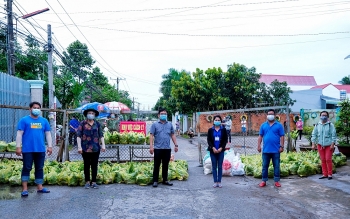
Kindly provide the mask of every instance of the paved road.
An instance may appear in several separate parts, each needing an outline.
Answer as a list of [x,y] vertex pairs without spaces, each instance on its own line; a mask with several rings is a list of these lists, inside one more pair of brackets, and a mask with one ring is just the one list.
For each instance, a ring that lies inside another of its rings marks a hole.
[[7,190],[16,198],[7,200],[0,200],[1,218],[55,218],[59,219],[66,218],[82,218],[86,219],[103,218],[229,218],[332,218],[342,219],[350,218],[350,164],[339,169],[333,180],[319,180],[317,175],[305,178],[293,176],[281,179],[282,187],[276,188],[272,186],[272,182],[268,180],[268,186],[262,189],[257,186],[260,180],[250,177],[223,177],[223,188],[212,188],[212,175],[203,175],[203,167],[198,167],[198,148],[184,139],[178,139],[179,151],[176,155],[176,159],[186,159],[189,164],[189,179],[185,181],[173,181],[174,186],[170,187],[161,185],[156,189],[149,186],[143,186],[119,184],[103,185],[97,190],[86,190],[80,187],[54,186],[47,186],[52,192],[48,194],[35,194],[35,187],[31,187],[29,197],[25,198],[19,198],[19,187],[10,188],[2,185],[0,190]]

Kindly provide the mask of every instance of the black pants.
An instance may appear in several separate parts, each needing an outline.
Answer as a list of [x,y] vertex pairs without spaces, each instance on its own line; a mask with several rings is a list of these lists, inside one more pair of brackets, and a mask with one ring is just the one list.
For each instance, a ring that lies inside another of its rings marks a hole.
[[162,174],[163,182],[168,181],[167,179],[168,175],[168,167],[171,155],[171,149],[154,149],[154,161],[153,178],[153,182],[158,182],[159,176],[159,171],[160,165],[162,162]]
[[298,130],[299,138],[301,141],[302,134],[302,130]]
[[[75,144],[73,145],[77,145],[77,137],[76,132],[69,132],[69,144],[71,145]],[[74,139],[74,143],[73,141]]]
[[85,180],[86,182],[90,181],[90,166],[91,168],[91,182],[96,182],[97,173],[98,167],[98,163],[100,152],[84,152],[83,150],[82,158],[83,156],[84,166],[84,170]]
[[227,131],[228,138],[228,142],[231,143],[231,129],[227,129],[226,131]]

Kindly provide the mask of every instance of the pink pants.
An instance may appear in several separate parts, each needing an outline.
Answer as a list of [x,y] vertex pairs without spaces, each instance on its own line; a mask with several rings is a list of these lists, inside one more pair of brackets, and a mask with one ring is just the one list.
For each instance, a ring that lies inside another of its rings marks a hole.
[[332,176],[332,156],[333,152],[330,148],[330,146],[328,146],[322,147],[322,146],[318,144],[318,150],[321,161],[322,166],[322,170],[323,176]]

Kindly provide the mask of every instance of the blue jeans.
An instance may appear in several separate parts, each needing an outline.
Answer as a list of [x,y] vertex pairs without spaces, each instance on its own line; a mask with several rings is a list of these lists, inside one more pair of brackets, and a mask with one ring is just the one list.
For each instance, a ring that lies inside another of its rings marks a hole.
[[270,159],[272,159],[272,163],[274,168],[274,181],[276,182],[280,181],[280,153],[262,153],[262,181],[268,181],[268,170],[270,162]]
[[30,172],[32,169],[33,163],[34,161],[35,173],[35,180],[34,182],[39,185],[44,183],[44,172],[43,170],[45,158],[45,152],[29,152],[27,153],[22,153],[23,159],[23,165],[21,177],[22,182],[28,182],[30,178]]
[[227,129],[226,131],[228,136],[228,142],[232,143],[231,142],[231,129]]
[[221,183],[222,173],[222,166],[224,158],[224,151],[220,152],[222,153],[216,153],[210,152],[210,154],[212,165],[212,171],[214,183],[217,182]]

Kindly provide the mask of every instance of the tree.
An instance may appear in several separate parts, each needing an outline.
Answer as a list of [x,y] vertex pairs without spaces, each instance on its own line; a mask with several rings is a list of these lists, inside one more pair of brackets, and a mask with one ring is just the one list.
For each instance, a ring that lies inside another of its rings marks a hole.
[[339,119],[336,121],[335,126],[340,141],[339,142],[340,145],[349,145],[350,141],[350,119],[349,121],[350,115],[350,101],[349,99],[345,99],[340,105],[341,107],[338,116]]
[[55,91],[55,95],[62,105],[62,108],[65,109],[69,108],[72,109],[78,107],[82,98],[81,94],[84,88],[84,84],[80,83],[75,79],[73,74],[65,68],[61,71],[61,73],[60,74],[56,74],[54,78]]
[[271,97],[270,102],[271,100],[270,104],[273,106],[282,106],[289,105],[293,106],[296,101],[297,100],[292,100],[289,95],[289,94],[293,92],[286,82],[280,82],[276,80],[274,80],[270,85],[268,88],[269,93]]
[[63,58],[62,60],[64,64],[63,68],[67,68],[73,73],[74,77],[77,77],[79,84],[82,80],[83,82],[87,77],[89,71],[92,67],[95,62],[92,57],[90,53],[86,44],[83,44],[79,41],[75,41],[68,46],[67,51],[68,52],[63,52]]
[[153,108],[157,111],[159,107],[164,107],[166,108],[169,115],[174,114],[178,109],[175,103],[177,102],[175,100],[171,93],[172,89],[174,83],[179,80],[182,74],[188,73],[184,70],[179,71],[175,69],[171,68],[168,70],[168,74],[167,74],[162,75],[162,80],[160,88],[160,92],[163,94],[163,98],[159,99],[156,104],[157,105]]
[[[42,48],[39,43],[32,35],[28,35],[25,40],[25,49],[23,50],[20,45],[16,44],[16,61],[15,74],[16,76],[25,80],[36,80],[40,79],[45,81],[45,84],[43,86],[43,107],[49,106],[49,91],[47,61],[47,52]],[[52,66],[56,69],[58,68],[55,65]]]
[[241,64],[237,63],[233,63],[232,65],[228,65],[228,70],[226,75],[225,73],[225,91],[224,95],[229,97],[230,101],[228,107],[229,109],[235,108],[254,107],[259,94],[258,91],[260,87],[259,84],[260,74],[256,73],[255,67],[249,68]]
[[[260,76],[254,67],[250,68],[234,62],[232,65],[228,65],[228,72],[223,72],[221,68],[210,68],[205,71],[197,68],[196,71],[191,74],[184,71],[179,74],[175,74],[171,72],[167,75],[166,79],[162,85],[163,96],[157,102],[156,107],[165,105],[170,106],[174,106],[174,108],[182,113],[188,114],[197,111],[209,111],[233,109],[258,107],[262,105],[272,106],[279,105],[294,104],[295,100],[291,100],[289,95],[292,91],[288,86],[286,82],[281,82],[275,81],[269,86],[263,83],[259,83]],[[171,91],[169,96],[169,87],[171,87]]]
[[338,82],[341,84],[346,85],[350,85],[350,80],[349,76],[344,76],[346,77],[343,77],[341,81]]

